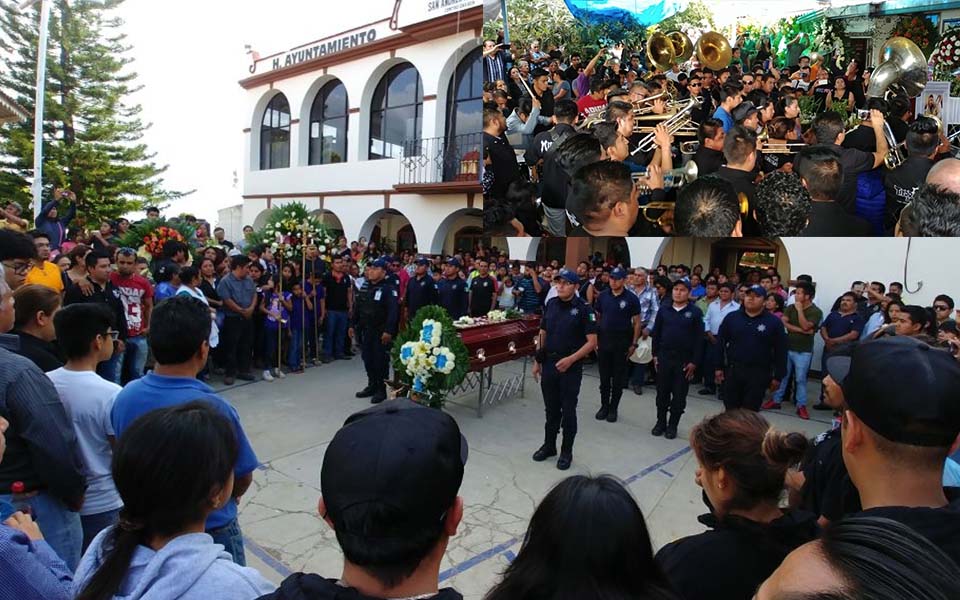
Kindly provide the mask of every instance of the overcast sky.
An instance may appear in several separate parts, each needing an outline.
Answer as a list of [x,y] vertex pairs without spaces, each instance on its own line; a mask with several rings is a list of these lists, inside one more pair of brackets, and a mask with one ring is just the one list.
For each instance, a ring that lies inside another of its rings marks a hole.
[[[264,56],[390,16],[394,0],[355,0],[340,3],[333,0],[164,0],[128,0],[117,10],[126,23],[123,29],[133,47],[134,67],[144,88],[134,98],[143,105],[143,120],[154,124],[144,137],[159,163],[170,165],[165,177],[168,189],[198,191],[172,205],[167,214],[191,213],[216,222],[217,209],[242,203],[243,130],[250,117],[244,112],[244,91],[236,82],[248,75],[249,60],[243,46],[249,44]],[[335,4],[344,10],[329,10]],[[234,170],[239,179],[234,186]]]

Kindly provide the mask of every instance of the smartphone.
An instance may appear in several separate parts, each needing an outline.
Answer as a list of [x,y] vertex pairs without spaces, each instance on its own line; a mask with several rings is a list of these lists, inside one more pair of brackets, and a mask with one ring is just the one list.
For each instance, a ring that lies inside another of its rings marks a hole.
[[862,120],[864,120],[870,117],[870,111],[867,109],[858,109],[857,112],[857,116]]

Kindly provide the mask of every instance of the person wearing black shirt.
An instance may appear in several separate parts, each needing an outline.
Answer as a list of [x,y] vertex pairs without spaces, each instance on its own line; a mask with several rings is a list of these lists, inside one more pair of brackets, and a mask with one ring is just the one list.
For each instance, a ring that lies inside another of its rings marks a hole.
[[745,295],[742,310],[731,313],[723,319],[718,332],[716,349],[720,355],[717,361],[716,379],[723,384],[723,400],[726,410],[741,408],[759,411],[766,389],[777,390],[786,372],[787,352],[787,338],[782,322],[775,316],[764,309],[766,291],[760,284],[749,287]]
[[893,336],[860,343],[848,357],[832,356],[826,360],[826,370],[831,380],[841,382],[842,407],[843,459],[851,480],[858,491],[863,509],[858,515],[884,517],[905,524],[931,541],[960,565],[960,503],[955,490],[942,488],[944,461],[960,432],[960,413],[957,409],[956,391],[960,386],[960,365],[950,353],[908,336]]
[[689,299],[690,285],[686,279],[680,279],[674,283],[671,293],[672,301],[663,302],[658,310],[652,334],[652,349],[657,376],[657,422],[651,433],[654,437],[663,435],[668,439],[676,438],[678,425],[685,408],[689,383],[693,378],[697,366],[701,361],[703,348],[701,342],[704,335],[704,321],[702,311]]
[[925,181],[928,173],[933,166],[939,143],[937,126],[935,120],[925,117],[919,117],[909,128],[906,138],[906,147],[907,157],[903,164],[891,171],[886,171],[884,183],[886,194],[886,204],[884,230],[892,232],[899,219],[901,210],[913,200],[914,196]]
[[569,221],[567,216],[566,201],[572,176],[581,166],[599,161],[602,154],[600,143],[595,136],[585,133],[573,133],[561,142],[555,141],[544,158],[543,181],[541,200],[545,215],[545,229],[553,236],[562,237],[566,236],[566,226]]
[[478,269],[478,274],[470,281],[469,292],[469,313],[471,317],[479,317],[484,316],[489,312],[495,308],[497,295],[497,282],[495,278],[489,274],[489,263],[482,258],[477,260],[476,265]]
[[895,139],[898,144],[902,144],[906,139],[912,114],[910,107],[911,105],[907,99],[901,96],[895,96],[889,102],[889,116],[888,123]]
[[888,149],[883,130],[884,119],[879,110],[870,110],[870,122],[876,139],[876,151],[872,153],[842,146],[845,138],[845,124],[840,114],[830,111],[818,114],[811,125],[817,144],[829,145],[838,152],[838,159],[842,169],[841,185],[834,199],[847,213],[856,214],[857,175],[881,166]]
[[339,360],[348,358],[345,349],[349,319],[355,289],[347,270],[342,256],[334,256],[330,270],[324,274],[322,282],[325,300],[326,316],[324,327],[323,352],[321,360],[326,363],[332,360]]
[[619,404],[626,379],[627,369],[627,358],[637,347],[636,341],[640,336],[641,329],[640,318],[641,306],[638,297],[624,289],[624,283],[627,273],[623,268],[617,267],[609,273],[609,288],[600,292],[596,304],[598,315],[598,357],[600,381],[601,407],[595,416],[599,420],[605,420],[612,423],[617,421]]
[[841,162],[841,154],[832,147],[814,146],[801,149],[794,163],[794,170],[801,178],[811,197],[811,208],[808,224],[799,235],[807,237],[815,237],[868,236],[872,234],[872,227],[868,222],[847,212],[835,200],[840,192],[844,176],[844,169]]
[[697,135],[699,147],[692,160],[696,163],[699,177],[716,173],[725,162],[723,148],[726,134],[723,130],[723,123],[716,119],[708,118],[701,122]]
[[506,120],[498,109],[485,109],[483,114],[484,122],[483,140],[485,168],[491,169],[493,173],[493,182],[490,192],[491,197],[498,199],[505,198],[507,189],[510,183],[521,178],[515,153],[511,145],[502,135],[506,130]]
[[109,256],[101,251],[92,251],[85,257],[85,263],[87,267],[87,279],[93,287],[93,293],[87,297],[78,285],[71,286],[66,292],[64,300],[64,306],[79,303],[102,303],[107,305],[114,317],[114,328],[118,336],[114,356],[108,361],[101,362],[98,366],[97,373],[108,381],[114,381],[120,379],[116,377],[119,359],[124,354],[124,344],[128,331],[124,308],[119,291],[110,281],[111,264]]
[[[781,148],[783,152],[769,151],[760,154],[761,171],[766,174],[779,170],[792,170],[792,165],[796,152],[790,150],[787,144],[797,144],[794,119],[784,117],[775,117],[767,124],[766,129],[768,136],[767,149],[774,150]],[[795,151],[797,146],[792,146]]]
[[418,310],[424,306],[438,304],[438,299],[436,283],[428,269],[430,262],[429,258],[417,258],[414,276],[407,282],[406,293],[404,299],[405,321],[408,322],[414,318]]
[[450,257],[443,267],[443,276],[437,284],[438,304],[445,309],[451,318],[455,320],[468,314],[468,298],[466,282],[460,276],[461,263],[457,257]]
[[549,179],[544,176],[545,159],[550,150],[560,144],[569,137],[576,133],[575,127],[579,113],[576,103],[572,99],[564,98],[557,101],[554,111],[556,124],[552,129],[540,133],[533,137],[525,153],[525,163],[539,175],[535,179],[547,185]]
[[574,53],[569,56],[569,65],[563,72],[563,78],[571,83],[576,80],[581,70],[581,55]]
[[[716,176],[729,182],[733,185],[741,204],[742,231],[744,236],[755,236],[761,233],[753,215],[756,201],[756,188],[754,184],[754,171],[757,161],[757,135],[740,125],[736,125],[727,134],[724,141],[724,148],[723,152],[726,164],[716,171]],[[744,197],[747,201],[747,207],[744,212],[742,205]]]
[[680,539],[663,547],[655,556],[674,590],[685,600],[727,600],[751,598],[759,585],[774,571],[791,551],[814,538],[816,534],[816,516],[801,510],[782,511],[777,504],[790,466],[801,459],[808,442],[802,434],[778,432],[758,413],[741,410],[731,410],[706,419],[694,427],[689,441],[698,462],[696,482],[703,490],[704,500],[711,512],[697,519],[709,528],[706,532]]

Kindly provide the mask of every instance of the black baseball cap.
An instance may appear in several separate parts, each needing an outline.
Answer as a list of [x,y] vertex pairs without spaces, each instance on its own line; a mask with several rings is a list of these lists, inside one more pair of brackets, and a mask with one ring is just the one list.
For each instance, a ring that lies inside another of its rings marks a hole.
[[960,383],[960,364],[947,352],[908,336],[894,336],[863,342],[853,347],[849,354],[829,357],[826,362],[826,369],[831,378],[842,386],[845,403],[868,427],[892,442],[924,447],[949,447],[960,433],[960,405],[956,396]]
[[324,455],[320,479],[322,496],[338,535],[351,535],[368,539],[383,539],[405,537],[431,526],[439,526],[458,495],[468,454],[467,443],[454,419],[443,411],[426,407],[401,397],[351,415],[331,441]]
[[675,288],[677,285],[681,285],[685,287],[690,291],[691,287],[690,281],[684,278],[681,278],[672,283]]

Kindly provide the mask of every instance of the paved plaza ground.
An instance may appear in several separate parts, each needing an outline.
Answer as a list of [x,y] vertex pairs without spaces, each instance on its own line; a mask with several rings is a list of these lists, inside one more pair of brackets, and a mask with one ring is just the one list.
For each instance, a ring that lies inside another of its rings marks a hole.
[[[722,410],[715,397],[699,397],[693,385],[677,440],[652,437],[649,432],[655,421],[654,390],[648,386],[641,397],[626,389],[617,424],[596,421],[593,416],[600,404],[596,366],[586,368],[579,403],[579,429],[571,471],[557,471],[555,462],[535,463],[529,457],[542,442],[543,408],[540,389],[528,376],[525,397],[515,397],[485,408],[483,419],[476,416],[476,393],[453,399],[462,405],[449,405],[447,410],[457,421],[471,449],[461,492],[465,506],[464,519],[445,556],[441,573],[442,585],[456,587],[468,600],[479,600],[518,551],[531,514],[546,492],[561,479],[575,473],[612,474],[625,481],[639,502],[657,548],[677,538],[704,530],[695,518],[706,511],[694,479],[696,463],[686,440],[690,427],[704,417]],[[247,561],[276,583],[291,572],[304,571],[339,577],[343,561],[333,532],[318,515],[319,471],[326,445],[349,414],[371,405],[353,396],[365,381],[359,357],[317,367],[272,383],[260,382],[228,388],[222,394],[237,408],[251,442],[262,464],[248,493],[242,499],[240,521],[247,544]],[[829,427],[829,414],[820,412],[810,422],[797,419],[790,404],[782,410],[763,413],[777,427],[814,435]],[[521,372],[522,360],[494,368],[494,379]],[[812,395],[820,384],[809,384]]]

